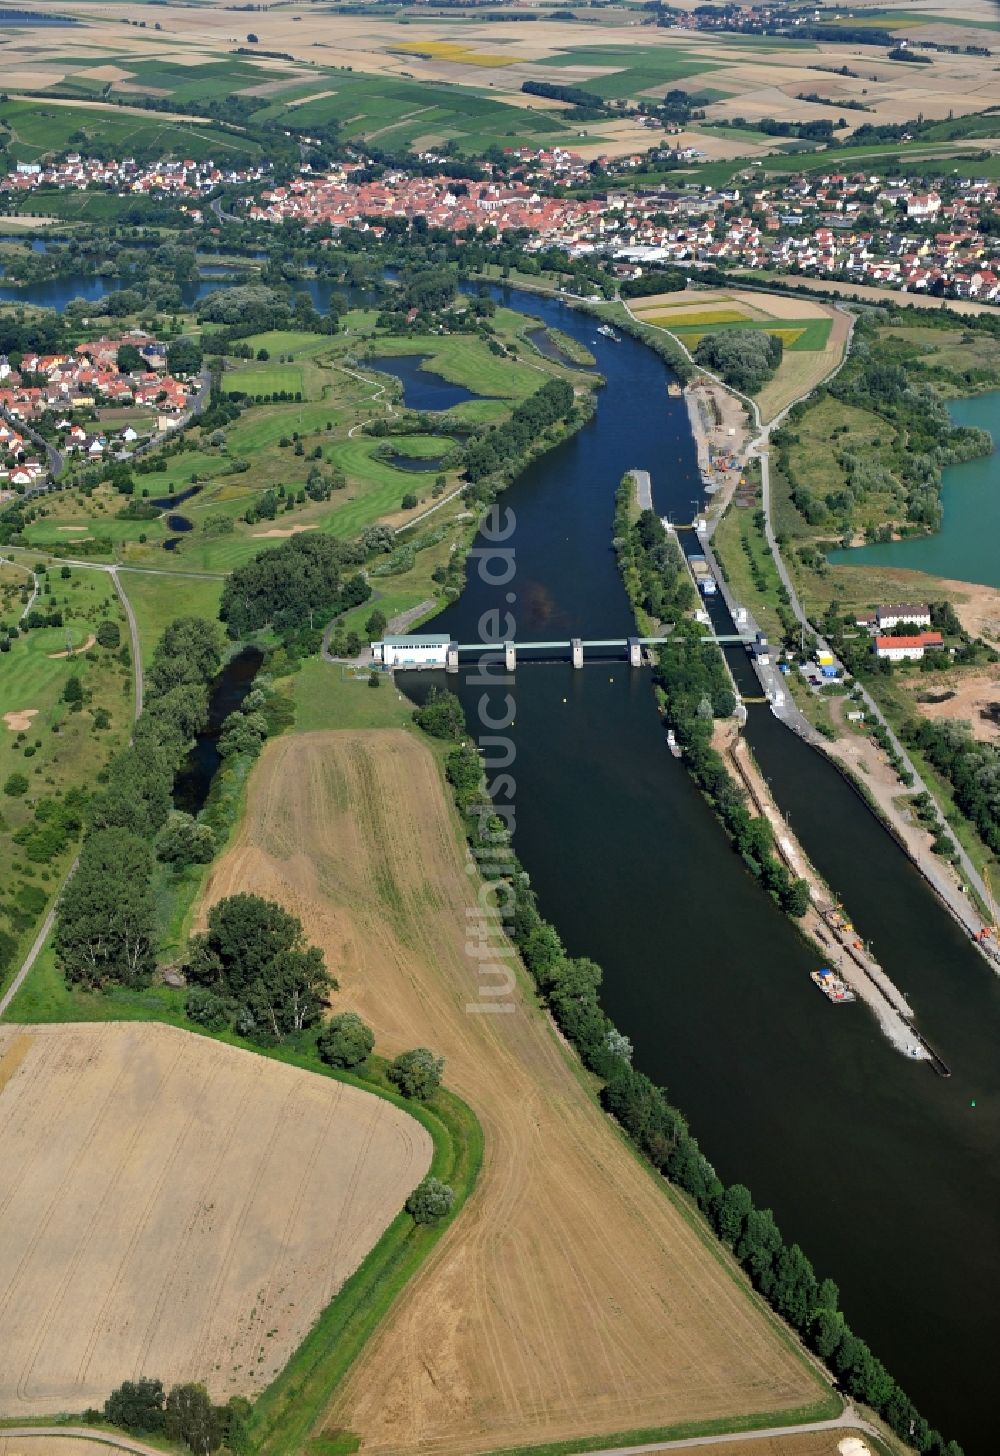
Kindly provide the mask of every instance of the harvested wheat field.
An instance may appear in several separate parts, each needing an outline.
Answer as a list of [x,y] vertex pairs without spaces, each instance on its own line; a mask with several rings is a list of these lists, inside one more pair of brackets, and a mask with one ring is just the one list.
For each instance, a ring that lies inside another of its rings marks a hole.
[[241,888],[277,898],[300,917],[342,984],[337,1004],[356,1008],[374,1027],[383,1053],[423,1044],[446,1056],[446,1083],[473,1106],[484,1127],[485,1164],[470,1202],[392,1309],[336,1394],[325,1429],[357,1432],[365,1453],[430,1453],[448,1456],[723,1416],[798,1408],[821,1396],[817,1379],[751,1299],[709,1239],[682,1214],[663,1186],[638,1164],[584,1088],[576,1062],[519,986],[510,989],[507,1014],[478,1014],[477,963],[465,947],[474,940],[476,889],[435,761],[426,747],[401,729],[296,734],[268,744],[252,776],[243,830],[210,879],[210,900]]
[[216,1399],[258,1392],[282,1367],[330,1298],[376,1242],[430,1165],[431,1141],[423,1127],[390,1103],[358,1089],[163,1024],[111,1023],[0,1028],[0,1321],[5,1354],[0,1366],[0,1414],[21,1418],[83,1409],[103,1402],[115,1384],[140,1375],[205,1382]]

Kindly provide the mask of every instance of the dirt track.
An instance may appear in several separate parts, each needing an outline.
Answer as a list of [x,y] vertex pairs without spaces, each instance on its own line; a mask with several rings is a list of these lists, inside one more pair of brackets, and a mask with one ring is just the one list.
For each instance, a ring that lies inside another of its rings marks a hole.
[[578,1066],[519,989],[511,993],[509,1014],[477,1014],[477,964],[466,954],[467,914],[476,894],[434,761],[424,746],[400,730],[301,734],[270,743],[255,770],[242,834],[211,877],[213,899],[239,888],[275,896],[303,918],[309,937],[322,944],[342,988],[337,1004],[354,1007],[373,1024],[383,1052],[425,1043],[447,1057],[447,1082],[476,1108],[486,1134],[486,1163],[473,1199],[362,1354],[335,1400],[326,1428],[360,1432],[365,1453],[433,1453],[448,1456],[745,1412],[796,1408],[818,1394],[812,1377],[750,1301],[717,1255],[622,1143],[581,1084]]
[[430,1163],[430,1138],[416,1121],[372,1094],[165,1025],[110,1023],[0,1028],[0,1320],[3,1331],[0,1414],[22,1418],[77,1410],[102,1403],[115,1384],[140,1375],[204,1382],[216,1398],[255,1393],[281,1368],[319,1313],[395,1215]]

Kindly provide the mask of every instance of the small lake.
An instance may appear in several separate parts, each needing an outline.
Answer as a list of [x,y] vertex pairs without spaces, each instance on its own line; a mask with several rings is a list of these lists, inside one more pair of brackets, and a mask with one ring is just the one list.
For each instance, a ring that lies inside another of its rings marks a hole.
[[250,689],[263,661],[263,654],[257,647],[248,647],[232,657],[223,667],[212,683],[210,691],[208,724],[197,740],[175,780],[173,796],[175,808],[196,815],[205,805],[213,779],[222,761],[218,749],[218,738],[225,719],[240,706]]
[[43,238],[33,238],[29,240],[25,233],[19,234],[0,234],[0,242],[24,246],[30,242],[30,251],[39,254],[43,254],[47,252],[50,246],[66,245],[58,240],[47,240]]
[[[105,295],[133,285],[117,277],[100,277],[82,273],[20,286],[6,282],[0,283],[0,302],[11,302],[63,311],[74,300],[96,301]],[[317,313],[328,314],[332,298],[343,299],[349,308],[376,307],[381,297],[378,289],[357,288],[328,279],[307,278],[290,282],[292,293],[304,292],[309,296]],[[218,289],[258,282],[256,274],[234,274],[228,266],[210,264],[201,266],[198,277],[179,286],[182,300],[187,308]],[[47,247],[43,239],[32,243],[33,251],[45,251]],[[10,241],[25,241],[11,236]]]
[[430,473],[440,469],[443,456],[426,458],[398,455],[392,458],[389,462],[394,468],[413,473]]
[[[1000,587],[1000,456],[995,448],[990,456],[946,468],[942,478],[943,525],[935,535],[829,552],[832,564],[885,566],[912,569],[947,578]],[[974,426],[990,431],[995,445],[1000,433],[1000,391],[949,402],[949,413],[955,425]]]
[[7,283],[0,284],[0,301],[49,308],[62,313],[68,304],[77,299],[93,302],[119,286],[119,279],[75,275],[71,277],[38,281],[22,287]]
[[407,408],[424,411],[444,411],[458,404],[484,397],[459,384],[453,383],[420,366],[432,356],[420,354],[394,356],[382,356],[364,361],[364,368],[390,374],[403,384],[403,402]]
[[149,498],[149,503],[163,510],[169,510],[184,502],[201,491],[202,487],[200,484],[191,486],[182,491],[170,495]]

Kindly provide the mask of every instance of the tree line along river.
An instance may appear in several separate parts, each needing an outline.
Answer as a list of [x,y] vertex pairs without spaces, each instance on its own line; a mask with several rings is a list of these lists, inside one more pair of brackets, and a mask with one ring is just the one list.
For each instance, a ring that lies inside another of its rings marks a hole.
[[[917,1012],[918,1024],[954,1071],[947,1082],[896,1054],[862,1006],[832,1007],[808,980],[817,958],[747,872],[683,769],[666,750],[648,673],[618,663],[585,666],[523,664],[509,689],[515,700],[516,849],[571,955],[589,955],[604,966],[604,1007],[635,1045],[635,1064],[667,1088],[725,1181],[744,1181],[824,1274],[839,1281],[845,1313],[930,1421],[976,1456],[995,1450],[990,1329],[1000,1290],[999,1179],[996,1158],[1000,1080],[995,1051],[1000,1025],[1000,982],[938,905],[904,856],[837,772],[760,707],[751,708],[747,736],[801,842]],[[635,627],[611,546],[615,488],[630,466],[650,470],[657,512],[687,521],[704,498],[684,401],[667,397],[668,370],[651,351],[627,337],[616,343],[597,336],[593,322],[552,298],[505,290],[502,301],[572,335],[591,350],[606,381],[593,420],[533,464],[499,500],[515,514],[513,581],[490,588],[472,568],[462,598],[433,621],[460,642],[477,641],[483,611],[512,611],[518,638],[626,637]],[[1,294],[62,309],[74,297],[94,298],[116,284],[80,277]],[[476,725],[481,687],[449,677]],[[338,287],[315,279],[302,285],[321,309]],[[427,692],[434,674],[408,680],[413,696]],[[741,648],[729,653],[736,674],[749,673]],[[192,284],[191,301],[223,280]],[[199,759],[191,779],[207,778]]]
[[[861,1005],[832,1007],[808,980],[818,958],[745,869],[680,764],[666,750],[648,673],[619,664],[522,664],[511,684],[490,691],[494,716],[508,690],[514,698],[515,844],[547,917],[557,925],[571,955],[589,955],[604,966],[603,1000],[609,1015],[635,1044],[635,1064],[669,1089],[725,1181],[744,1180],[824,1274],[839,1281],[845,1314],[930,1420],[975,1456],[995,1450],[990,1329],[1000,1286],[996,1214],[1000,1184],[995,1157],[1000,1085],[995,1050],[1000,1023],[1000,982],[931,895],[909,862],[833,767],[775,720],[765,706],[752,708],[746,736],[802,843],[918,1013],[918,1023],[954,1071],[949,1081],[898,1056]],[[649,469],[657,511],[687,521],[703,495],[685,404],[667,397],[668,370],[651,351],[627,337],[616,343],[596,336],[593,322],[555,300],[513,291],[503,301],[544,319],[590,347],[607,382],[591,422],[532,465],[499,500],[515,516],[513,581],[490,587],[471,562],[466,590],[432,625],[464,643],[479,640],[482,613],[511,611],[521,640],[624,637],[635,629],[611,545],[615,488],[628,467]],[[482,688],[463,676],[437,680],[460,693],[471,726],[478,724]],[[405,678],[408,691],[423,697],[434,674]],[[730,658],[740,674],[750,671],[738,648]]]

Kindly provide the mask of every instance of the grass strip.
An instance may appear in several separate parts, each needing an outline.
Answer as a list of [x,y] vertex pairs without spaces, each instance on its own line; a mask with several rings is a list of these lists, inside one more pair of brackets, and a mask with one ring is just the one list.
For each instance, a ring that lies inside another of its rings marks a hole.
[[[435,1142],[430,1172],[452,1186],[456,1197],[448,1218],[433,1226],[418,1226],[402,1211],[367,1257],[344,1284],[285,1367],[255,1403],[251,1431],[255,1451],[273,1456],[300,1451],[311,1429],[329,1403],[332,1394],[399,1293],[416,1272],[460,1210],[473,1189],[483,1159],[483,1132],[473,1111],[454,1095],[441,1089],[430,1106],[417,1105],[392,1093],[386,1086],[345,1076],[341,1078],[387,1098],[421,1122]],[[355,1437],[309,1443],[324,1456],[356,1449]]]

